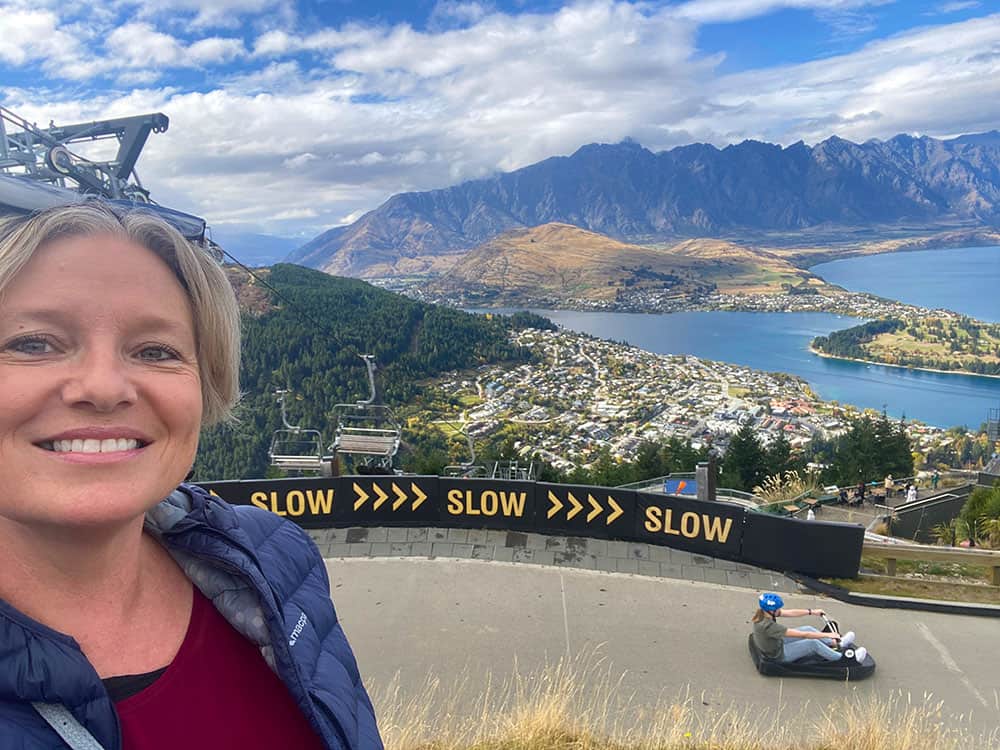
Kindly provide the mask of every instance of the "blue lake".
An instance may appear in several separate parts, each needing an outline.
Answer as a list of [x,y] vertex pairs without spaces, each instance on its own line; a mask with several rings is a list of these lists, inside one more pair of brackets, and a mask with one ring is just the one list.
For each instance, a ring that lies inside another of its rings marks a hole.
[[924,307],[950,309],[981,320],[1000,322],[1000,247],[971,247],[954,249],[905,252],[844,259],[813,266],[810,270],[829,282],[854,291],[862,291]]
[[[683,312],[668,315],[535,310],[568,329],[632,344],[656,353],[687,354],[745,365],[758,369],[791,373],[804,378],[821,398],[888,411],[889,415],[910,417],[937,426],[965,425],[976,429],[986,419],[989,409],[1000,407],[1000,379],[919,371],[822,358],[811,353],[808,348],[813,337],[859,324],[857,319],[822,313]],[[1000,247],[922,251],[852,258],[819,265],[810,270],[831,282],[855,291],[865,291],[927,307],[944,307],[984,320],[1000,321]]]

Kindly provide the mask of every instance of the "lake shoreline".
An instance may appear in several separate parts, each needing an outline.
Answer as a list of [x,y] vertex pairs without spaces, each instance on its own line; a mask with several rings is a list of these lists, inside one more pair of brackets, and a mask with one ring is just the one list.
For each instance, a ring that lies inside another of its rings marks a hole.
[[810,344],[808,348],[811,353],[824,358],[873,365],[896,368],[915,371],[926,372],[949,375],[959,375],[969,377],[987,378],[1000,380],[1000,375],[992,375],[980,373],[974,373],[961,370],[946,370],[882,362],[875,360],[869,360],[830,354],[817,349]]

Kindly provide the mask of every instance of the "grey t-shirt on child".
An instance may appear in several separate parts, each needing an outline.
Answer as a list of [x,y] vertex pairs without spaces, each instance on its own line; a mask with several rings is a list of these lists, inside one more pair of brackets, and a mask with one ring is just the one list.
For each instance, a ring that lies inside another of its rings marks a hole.
[[770,616],[753,624],[753,636],[755,644],[762,654],[769,658],[781,660],[783,654],[783,640],[788,628],[778,623]]

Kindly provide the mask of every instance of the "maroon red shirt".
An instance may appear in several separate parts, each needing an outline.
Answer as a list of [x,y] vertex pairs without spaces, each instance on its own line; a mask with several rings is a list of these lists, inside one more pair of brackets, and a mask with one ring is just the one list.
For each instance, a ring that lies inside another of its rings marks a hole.
[[324,750],[324,745],[294,701],[287,688],[265,662],[258,648],[237,632],[218,612],[208,599],[195,588],[191,619],[183,643],[173,662],[149,687],[116,703],[122,729],[124,750],[191,750],[235,748],[242,750],[272,750],[279,748],[302,750]]

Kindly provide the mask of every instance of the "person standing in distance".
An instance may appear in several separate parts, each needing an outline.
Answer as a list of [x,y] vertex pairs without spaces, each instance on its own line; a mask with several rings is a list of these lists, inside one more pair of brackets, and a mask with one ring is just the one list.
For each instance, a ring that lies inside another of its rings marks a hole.
[[233,291],[221,267],[157,216],[96,201],[0,221],[0,557],[0,737],[22,750],[48,750],[60,746],[131,750],[295,747],[307,750],[382,750],[373,709],[331,601],[325,565],[307,535],[292,523],[255,507],[234,507],[183,481],[193,465],[201,427],[227,420],[238,396],[239,318]]

